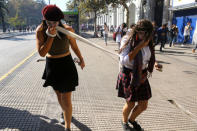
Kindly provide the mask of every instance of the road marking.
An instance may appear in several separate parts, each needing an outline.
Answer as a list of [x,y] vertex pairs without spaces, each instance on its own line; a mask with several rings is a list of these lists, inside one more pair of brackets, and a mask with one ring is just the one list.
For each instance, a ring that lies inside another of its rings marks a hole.
[[4,74],[0,79],[0,82],[4,79],[10,74],[13,72],[19,67],[23,64],[26,62],[24,61],[26,61],[31,57],[37,52],[36,48],[31,54],[19,63],[11,69],[10,69],[8,73]]

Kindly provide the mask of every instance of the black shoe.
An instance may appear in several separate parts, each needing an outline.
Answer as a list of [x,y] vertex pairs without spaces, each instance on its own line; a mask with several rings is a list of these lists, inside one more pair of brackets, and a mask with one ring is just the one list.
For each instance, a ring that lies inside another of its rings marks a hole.
[[130,119],[129,122],[134,126],[132,127],[138,131],[142,131],[142,129],[140,125],[135,121],[133,123]]
[[71,131],[71,129],[67,128],[66,127],[65,131]]
[[64,116],[62,112],[60,118],[60,123],[63,124],[65,124]]
[[128,123],[123,123],[121,120],[122,128],[123,126],[123,131],[131,131],[131,128]]

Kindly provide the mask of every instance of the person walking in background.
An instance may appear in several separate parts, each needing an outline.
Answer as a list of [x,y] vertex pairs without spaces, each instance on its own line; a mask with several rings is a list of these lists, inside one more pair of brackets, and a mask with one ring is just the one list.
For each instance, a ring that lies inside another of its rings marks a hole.
[[112,24],[110,28],[110,33],[113,33],[114,32],[114,28]]
[[107,42],[109,29],[106,23],[104,23],[104,38],[106,46],[107,46]]
[[192,30],[191,23],[189,22],[187,22],[187,24],[184,29],[184,41],[182,45],[180,46],[184,46],[184,43],[185,45],[188,41],[189,43],[190,37],[190,31]]
[[80,60],[80,65],[82,70],[85,66],[85,64],[82,56],[74,38],[68,36],[61,33],[56,30],[56,26],[60,26],[66,29],[67,30],[74,32],[74,31],[71,27],[67,25],[63,25],[60,20],[64,18],[63,12],[55,5],[48,5],[44,7],[42,11],[43,19],[42,23],[37,27],[36,34],[36,43],[38,52],[40,56],[45,57],[46,55],[46,63],[44,72],[42,77],[45,81],[43,87],[52,86],[57,96],[58,101],[62,109],[65,122],[65,125],[66,131],[70,131],[71,120],[72,116],[72,104],[71,99],[72,91],[75,91],[76,86],[78,86],[78,73],[70,52],[69,47],[69,45]]
[[157,32],[158,28],[155,22],[152,22],[153,28],[153,42],[155,47],[158,42],[158,36]]
[[[159,28],[157,32],[158,34],[158,43],[161,43],[160,50],[161,52],[163,47],[164,48],[165,48],[165,44],[167,41],[167,37],[168,29],[166,24],[163,24],[162,27]],[[157,44],[156,43],[156,45],[157,45]]]
[[[129,126],[128,122],[133,125],[133,126],[137,131],[141,131],[141,126],[136,122],[136,118],[144,111],[146,110],[148,105],[148,100],[152,97],[150,85],[148,80],[148,76],[150,76],[153,71],[154,66],[155,62],[155,55],[154,48],[152,40],[153,26],[151,22],[147,20],[142,20],[138,21],[136,26],[133,28],[132,32],[128,38],[129,39],[124,41],[126,42],[121,42],[121,47],[119,53],[120,61],[123,67],[118,76],[118,78],[116,88],[118,91],[118,97],[123,97],[126,101],[126,102],[123,108],[123,117],[121,123],[122,121],[123,130],[126,131],[130,131],[131,127]],[[129,118],[129,115],[132,109],[134,109],[133,110]],[[136,101],[138,104],[135,106]]]
[[126,23],[123,23],[121,27],[122,30],[120,31],[122,31],[121,36],[122,38],[125,34],[126,35],[127,30],[128,32],[127,25]]
[[118,26],[115,31],[116,35],[116,43],[118,43],[118,51],[120,48],[121,37],[122,35],[121,36],[122,31],[120,26]]
[[194,31],[192,42],[192,43],[194,46],[193,50],[192,48],[192,53],[195,53],[195,51],[197,48],[197,20],[196,23],[196,27]]
[[192,53],[195,53],[195,51],[197,48],[197,43],[196,41],[194,45],[196,46],[192,49]]
[[176,44],[178,32],[178,27],[174,24],[173,24],[170,30],[170,42],[169,46],[170,48],[173,44],[174,47],[175,42]]
[[122,37],[126,34],[127,30],[127,26],[126,23],[124,23],[120,26],[117,26],[119,27],[115,30],[116,34],[116,43],[118,43],[118,49],[120,49],[120,44]]

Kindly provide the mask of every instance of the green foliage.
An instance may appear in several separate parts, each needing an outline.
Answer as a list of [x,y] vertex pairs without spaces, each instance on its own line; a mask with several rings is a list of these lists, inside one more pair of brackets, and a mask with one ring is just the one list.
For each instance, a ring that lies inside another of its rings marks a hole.
[[46,5],[44,1],[45,0],[9,0],[7,5],[9,10],[9,13],[6,19],[10,25],[10,26],[17,27],[22,26],[37,25],[41,23],[42,17],[41,11],[44,6]]
[[109,6],[109,4],[116,5],[122,5],[126,4],[129,0],[106,0],[106,2]]
[[14,17],[9,18],[8,23],[13,26],[17,28],[21,26],[24,26],[26,23],[27,22],[23,19],[19,18],[18,14]]
[[82,7],[84,7],[84,9],[88,12],[92,12],[101,13],[102,11],[102,13],[106,11],[107,9],[106,1],[104,0],[87,0],[84,2],[82,2]]

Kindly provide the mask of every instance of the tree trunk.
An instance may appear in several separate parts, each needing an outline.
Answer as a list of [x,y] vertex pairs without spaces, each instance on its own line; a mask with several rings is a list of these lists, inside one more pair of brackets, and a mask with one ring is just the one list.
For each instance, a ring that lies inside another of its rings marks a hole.
[[125,2],[123,5],[123,6],[126,10],[127,11],[126,18],[126,23],[129,28],[129,15],[130,11],[129,13],[129,8]]
[[2,11],[1,9],[0,12],[0,16],[2,24],[3,32],[6,32],[6,30],[4,18]]
[[98,38],[96,37],[98,37],[96,25],[97,16],[96,11],[94,11],[95,15],[94,26],[94,37]]

